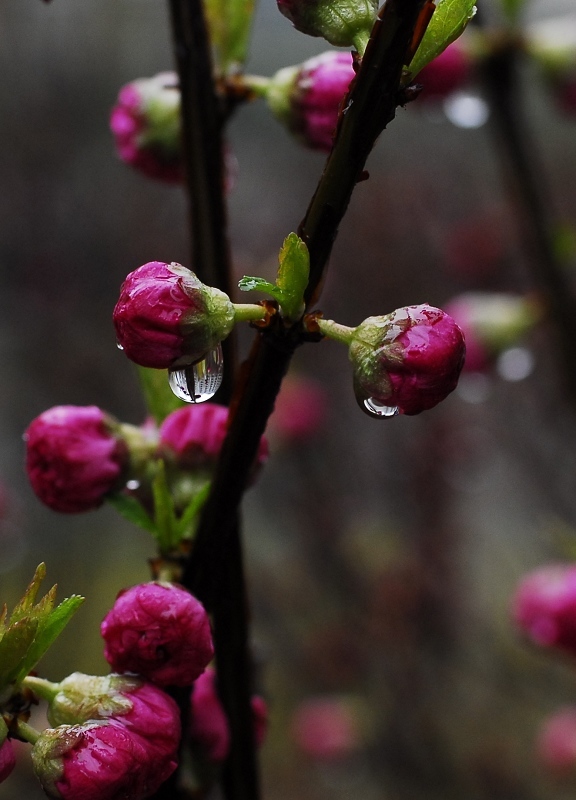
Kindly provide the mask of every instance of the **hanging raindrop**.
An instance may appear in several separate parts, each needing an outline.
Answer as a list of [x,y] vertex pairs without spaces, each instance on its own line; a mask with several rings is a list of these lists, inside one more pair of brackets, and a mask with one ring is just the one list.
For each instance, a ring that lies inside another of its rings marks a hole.
[[210,400],[218,390],[222,382],[224,366],[222,348],[220,344],[202,360],[184,368],[171,370],[169,374],[169,385],[175,395],[186,402],[191,403],[200,403]]
[[375,399],[370,397],[363,400],[363,409],[371,416],[382,418],[387,418],[399,415],[400,412],[398,406],[389,406],[382,404]]
[[123,345],[119,342],[117,342],[116,345],[118,349],[118,350],[123,351],[124,349]]

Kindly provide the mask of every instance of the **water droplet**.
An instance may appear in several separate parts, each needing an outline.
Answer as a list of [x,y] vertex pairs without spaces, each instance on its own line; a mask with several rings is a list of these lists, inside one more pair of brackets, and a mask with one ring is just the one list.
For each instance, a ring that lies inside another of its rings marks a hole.
[[528,377],[534,369],[534,358],[532,354],[528,349],[520,347],[513,347],[502,352],[498,358],[496,366],[497,372],[504,380],[511,381],[521,381]]
[[119,350],[122,351],[124,350],[124,348],[119,341],[118,343],[117,341],[116,345]]
[[126,482],[126,489],[133,491],[137,490],[140,486],[140,481],[135,479],[133,479]]
[[443,106],[445,115],[452,124],[459,128],[470,129],[482,127],[488,120],[490,113],[488,104],[479,96],[468,92],[456,92],[445,99]]
[[373,398],[367,398],[363,400],[363,405],[368,414],[372,416],[387,418],[395,416],[399,414],[399,408],[395,406],[388,406],[381,403]]
[[200,403],[210,400],[218,390],[222,382],[224,364],[221,345],[218,345],[206,358],[187,367],[169,371],[169,385],[176,396],[188,403]]

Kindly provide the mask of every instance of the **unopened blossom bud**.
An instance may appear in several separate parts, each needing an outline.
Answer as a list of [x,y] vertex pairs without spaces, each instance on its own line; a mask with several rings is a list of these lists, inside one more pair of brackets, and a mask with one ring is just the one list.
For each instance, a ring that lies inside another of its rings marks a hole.
[[355,75],[350,52],[328,51],[305,62],[301,65],[282,69],[272,78],[266,96],[270,108],[280,121],[305,145],[313,149],[329,152],[332,146],[340,108]]
[[[227,407],[207,402],[183,407],[169,414],[160,427],[160,445],[169,457],[173,458],[179,468],[196,471],[211,471],[214,467],[221,450],[227,432],[229,412]],[[268,457],[268,444],[264,435],[260,441],[254,471],[261,467]]]
[[94,676],[75,672],[56,685],[37,678],[27,678],[27,686],[40,696],[48,701],[48,721],[54,727],[64,724],[79,724],[92,720],[113,720],[123,725],[131,732],[140,736],[165,759],[173,760],[178,749],[181,731],[179,709],[174,700],[161,689],[137,676],[127,676],[112,673],[106,676]]
[[425,304],[400,308],[385,316],[370,317],[353,330],[349,347],[349,355],[353,365],[355,393],[359,403],[395,409],[402,414],[413,415],[434,407],[455,389],[465,356],[464,336],[456,323],[445,311]]
[[322,37],[334,46],[349,47],[355,46],[362,56],[376,17],[378,4],[372,0],[276,0],[281,13],[291,21],[296,29],[308,35]]
[[421,70],[416,77],[416,82],[424,87],[421,96],[423,100],[435,100],[444,98],[463,87],[469,79],[470,73],[470,56],[460,41],[457,40],[451,44]]
[[35,743],[31,753],[34,771],[40,781],[47,796],[57,800],[141,800],[152,795],[172,773],[178,764],[175,759],[169,761],[162,759],[156,750],[147,746],[147,742],[138,735],[131,732],[124,726],[114,721],[92,721],[79,725],[63,725],[45,730]]
[[26,469],[32,488],[41,501],[55,511],[66,513],[82,512],[97,508],[102,504],[107,494],[122,485],[122,478],[129,461],[129,451],[118,423],[110,416],[96,406],[56,406],[44,412],[31,423],[24,435],[26,446]]
[[517,588],[512,601],[512,616],[519,628],[536,644],[543,647],[554,647],[576,656],[576,565],[568,564],[554,564],[537,569],[524,577]]
[[308,698],[300,704],[293,715],[291,727],[292,736],[301,751],[311,758],[325,762],[334,762],[343,760],[357,751],[361,741],[359,720],[353,704],[344,698],[336,696]]
[[133,81],[122,88],[110,116],[110,127],[115,139],[117,153],[122,160],[147,176],[169,183],[180,183],[184,177],[181,142],[180,117],[180,94],[177,75],[173,72],[163,72],[152,78]]
[[7,779],[13,770],[16,763],[15,753],[12,744],[10,740],[5,739],[0,748],[0,783]]
[[218,289],[204,285],[193,272],[177,263],[149,262],[128,275],[121,288],[120,296],[113,313],[113,320],[119,344],[130,359],[141,366],[160,369],[187,366],[203,358],[230,334],[234,324],[235,308],[226,294]]
[[536,753],[539,763],[548,771],[557,777],[570,776],[576,777],[576,707],[562,707],[545,720],[539,732],[536,742]]
[[[230,746],[230,732],[227,718],[217,693],[216,682],[216,672],[209,667],[194,683],[191,699],[190,735],[192,740],[200,749],[205,758],[212,763],[220,763],[227,757]],[[263,742],[266,733],[268,716],[266,703],[262,697],[256,695],[251,698],[251,702],[254,724],[254,736],[256,744],[260,746]]]
[[489,367],[500,353],[506,349],[515,345],[540,320],[541,310],[537,301],[531,297],[504,293],[470,292],[454,298],[445,306],[446,312],[452,316],[464,333],[466,342],[466,356],[464,369],[468,371],[482,371]]
[[200,602],[185,590],[169,583],[151,582],[138,585],[122,591],[101,624],[101,633],[105,641],[105,657],[115,671],[136,673],[161,686],[190,686],[204,670],[212,658],[214,652],[208,615]]

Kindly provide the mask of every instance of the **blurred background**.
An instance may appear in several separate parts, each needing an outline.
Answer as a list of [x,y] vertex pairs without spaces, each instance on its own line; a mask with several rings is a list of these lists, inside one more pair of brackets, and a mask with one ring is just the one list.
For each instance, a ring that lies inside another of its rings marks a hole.
[[[346,351],[334,342],[306,346],[297,355],[291,380],[300,410],[309,409],[314,421],[302,437],[278,423],[270,432],[272,458],[246,499],[244,523],[256,656],[270,711],[270,731],[262,752],[264,795],[269,800],[325,800],[360,796],[367,800],[502,800],[570,797],[576,786],[551,780],[534,758],[534,739],[543,720],[560,705],[576,703],[575,666],[522,643],[509,618],[509,599],[521,575],[536,566],[576,555],[576,412],[566,401],[550,323],[543,322],[514,353],[478,373],[464,375],[459,390],[424,416],[372,420],[356,406]],[[183,190],[152,182],[123,165],[115,155],[107,119],[121,85],[173,67],[167,8],[156,0],[5,0],[0,7],[0,362],[1,598],[12,606],[41,560],[48,564],[48,586],[57,581],[60,597],[84,593],[86,602],[39,671],[55,681],[74,671],[105,673],[98,625],[120,588],[146,580],[153,541],[107,508],[81,516],[60,516],[41,506],[28,486],[23,467],[23,432],[36,415],[57,404],[98,405],[124,421],[141,424],[145,413],[133,367],[116,348],[110,316],[126,273],[151,260],[189,262]],[[369,160],[370,179],[358,186],[338,238],[320,305],[327,316],[349,325],[407,304],[426,302],[443,307],[454,296],[470,290],[526,292],[535,289],[515,207],[507,193],[487,108],[473,83],[457,113],[422,103],[400,110]],[[300,147],[261,104],[241,108],[230,126],[230,146],[238,162],[236,185],[230,196],[230,234],[237,274],[274,275],[280,242],[298,225],[321,173],[324,157]],[[522,74],[527,113],[545,170],[547,192],[561,231],[576,225],[576,117],[562,116],[531,65]],[[324,42],[296,33],[271,0],[258,7],[248,72],[267,75],[327,49]],[[42,797],[24,754],[14,776],[0,787],[0,800]],[[568,12],[573,0],[527,7],[529,19]],[[245,354],[252,334],[247,327],[240,340]],[[575,267],[567,246],[566,268]]]

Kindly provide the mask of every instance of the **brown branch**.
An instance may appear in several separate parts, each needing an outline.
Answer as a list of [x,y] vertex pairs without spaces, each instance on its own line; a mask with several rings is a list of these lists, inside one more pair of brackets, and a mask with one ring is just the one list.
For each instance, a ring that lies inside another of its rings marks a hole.
[[[309,248],[311,259],[311,274],[306,296],[308,304],[314,302],[319,292],[332,247],[356,183],[361,179],[366,160],[378,136],[395,114],[402,68],[425,0],[387,0],[381,11],[357,77],[352,87],[339,123],[336,142],[299,231]],[[301,322],[287,329],[276,316],[269,328],[257,335],[228,436],[225,441],[208,500],[203,511],[193,552],[185,569],[185,581],[199,597],[210,604],[218,587],[222,559],[227,550],[234,522],[258,447],[282,380],[295,349],[309,338]]]

